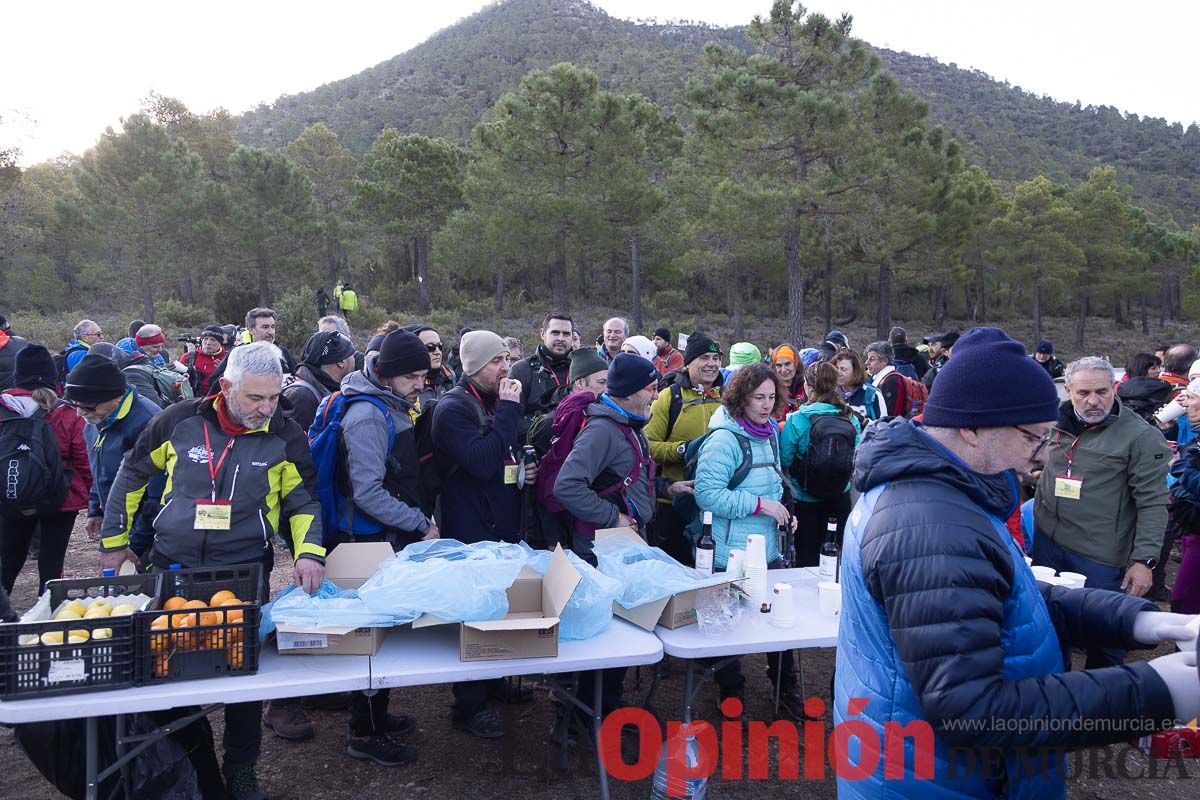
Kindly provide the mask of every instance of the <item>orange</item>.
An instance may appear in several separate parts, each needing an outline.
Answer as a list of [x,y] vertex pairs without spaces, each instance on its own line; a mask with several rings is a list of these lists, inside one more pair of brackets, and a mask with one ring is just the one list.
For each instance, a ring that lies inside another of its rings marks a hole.
[[217,625],[223,622],[221,613],[216,611],[207,611],[199,614],[199,624],[203,626]]
[[225,612],[226,619],[230,623],[242,623],[244,620],[244,610],[239,608],[237,609],[231,609]]
[[190,609],[206,608],[209,606],[206,603],[200,600],[190,600],[184,604],[183,608],[187,609],[192,608]]
[[218,606],[222,605],[228,600],[237,600],[236,596],[232,591],[226,590],[220,590],[213,594],[209,602],[209,606]]
[[152,629],[162,629],[168,627],[168,616],[164,614],[157,617],[152,621],[151,626]]
[[187,601],[182,597],[175,596],[168,599],[163,605],[163,609],[169,611],[184,607]]

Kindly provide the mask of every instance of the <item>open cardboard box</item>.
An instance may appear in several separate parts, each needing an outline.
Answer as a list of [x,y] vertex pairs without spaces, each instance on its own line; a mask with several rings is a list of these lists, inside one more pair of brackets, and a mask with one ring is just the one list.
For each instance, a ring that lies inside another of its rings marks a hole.
[[[657,624],[669,629],[675,629],[696,623],[696,607],[699,590],[737,582],[732,580],[724,580],[718,575],[700,586],[628,609],[616,602],[613,605],[614,614],[648,631],[653,631]],[[616,537],[624,538],[634,543],[646,545],[645,541],[630,526],[596,530],[596,541]]]
[[[466,662],[521,658],[556,657],[558,652],[558,632],[561,614],[582,578],[561,547],[557,545],[544,578],[529,566],[525,565],[507,591],[509,610],[503,619],[487,621],[459,622],[460,660]],[[451,623],[432,614],[424,614],[412,623],[413,629]]]
[[[281,624],[277,626],[277,647],[280,654],[324,655],[376,655],[390,628],[329,626],[311,627]],[[339,544],[326,558],[326,578],[342,589],[356,589],[377,572],[380,564],[394,556],[392,548],[387,542],[350,542]]]

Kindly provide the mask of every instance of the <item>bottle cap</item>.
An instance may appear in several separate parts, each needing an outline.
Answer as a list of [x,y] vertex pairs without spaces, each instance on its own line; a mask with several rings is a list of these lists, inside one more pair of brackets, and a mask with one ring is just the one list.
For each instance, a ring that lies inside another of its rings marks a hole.
[[108,578],[116,576],[116,570],[112,568],[106,568],[102,570],[102,577]]
[[713,520],[713,513],[710,511],[703,511],[703,524],[707,525],[711,525]]

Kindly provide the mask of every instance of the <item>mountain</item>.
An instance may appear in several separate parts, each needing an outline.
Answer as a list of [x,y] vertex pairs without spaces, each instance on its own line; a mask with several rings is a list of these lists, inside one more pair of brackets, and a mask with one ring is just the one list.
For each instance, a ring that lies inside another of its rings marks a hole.
[[[240,117],[239,138],[247,144],[282,148],[310,124],[323,121],[338,133],[345,145],[361,154],[386,126],[463,142],[496,100],[531,70],[567,60],[597,72],[607,90],[640,93],[679,115],[686,125],[689,112],[682,98],[689,77],[704,75],[703,47],[709,42],[748,48],[744,29],[691,24],[638,23],[616,19],[584,0],[507,0],[488,7],[429,38],[417,47],[353,76],[261,106]],[[963,143],[969,159],[1003,182],[1015,182],[1043,174],[1057,182],[1080,182],[1096,165],[1114,164],[1121,180],[1132,187],[1135,200],[1161,219],[1188,225],[1200,222],[1200,128],[1122,113],[1114,108],[1073,105],[1034,95],[977,71],[939,63],[936,59],[877,49],[883,64],[907,89],[929,103],[931,118]]]

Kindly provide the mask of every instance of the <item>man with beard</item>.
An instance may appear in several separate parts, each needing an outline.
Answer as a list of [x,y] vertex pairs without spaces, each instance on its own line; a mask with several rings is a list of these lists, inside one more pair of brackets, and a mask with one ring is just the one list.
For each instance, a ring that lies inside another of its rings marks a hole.
[[[137,561],[129,546],[130,519],[125,509],[137,508],[152,477],[165,469],[168,479],[163,508],[154,519],[155,542],[150,562],[157,571],[176,564],[189,568],[259,563],[262,567],[258,601],[266,602],[274,556],[271,539],[285,519],[289,529],[283,537],[292,551],[295,583],[311,594],[321,586],[325,569],[315,470],[304,432],[278,409],[283,380],[280,351],[267,341],[236,347],[227,359],[218,395],[177,403],[157,415],[122,463],[109,496],[101,529],[99,568],[119,569],[125,560]],[[229,798],[264,798],[254,769],[260,753],[262,701],[229,704],[225,707],[224,772]]]
[[[1126,592],[1142,598],[1152,586],[1152,571],[1157,564],[1166,527],[1169,496],[1166,481],[1172,452],[1161,433],[1121,405],[1114,392],[1114,370],[1106,358],[1084,357],[1067,365],[1065,376],[1069,399],[1061,404],[1054,436],[1049,445],[1047,464],[1040,477],[1035,502],[1036,531],[1032,553],[1035,564],[1087,575],[1087,587]],[[1088,650],[1087,668],[1118,665],[1124,661],[1124,649],[1096,647]]]
[[530,421],[537,415],[549,410],[555,389],[569,384],[572,320],[569,315],[552,311],[545,316],[539,335],[541,340],[534,354],[513,364],[510,370],[510,377],[521,382],[521,392],[522,420],[519,426],[519,436],[524,442]]
[[295,374],[295,380],[285,388],[283,394],[292,408],[292,419],[306,432],[313,422],[321,400],[339,389],[342,379],[353,370],[356,355],[352,341],[340,332],[317,332],[309,338],[302,353],[301,363]]

